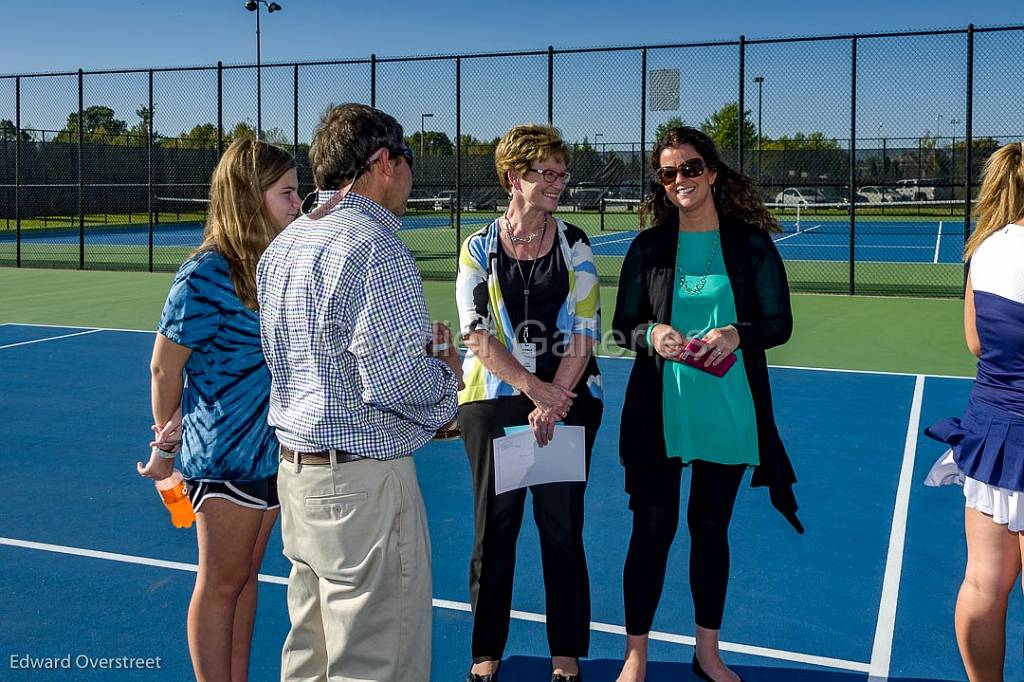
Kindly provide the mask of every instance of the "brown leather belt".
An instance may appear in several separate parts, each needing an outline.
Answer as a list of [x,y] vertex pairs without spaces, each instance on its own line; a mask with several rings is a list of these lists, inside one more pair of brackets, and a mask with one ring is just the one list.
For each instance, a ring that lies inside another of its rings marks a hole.
[[359,455],[341,450],[331,450],[312,453],[297,453],[289,448],[282,445],[280,449],[281,454],[284,460],[290,463],[294,463],[297,455],[300,465],[326,465],[330,463],[332,459],[337,463],[344,463],[364,459],[364,457]]

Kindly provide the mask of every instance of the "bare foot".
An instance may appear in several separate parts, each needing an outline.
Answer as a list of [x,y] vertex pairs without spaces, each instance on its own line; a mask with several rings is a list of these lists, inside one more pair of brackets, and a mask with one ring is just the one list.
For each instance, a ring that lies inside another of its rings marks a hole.
[[494,660],[490,660],[472,664],[470,671],[471,673],[477,675],[489,675],[493,674],[497,671],[500,661]]
[[635,636],[627,635],[627,646],[624,663],[616,682],[644,682],[646,675],[646,668],[648,648],[648,635]]
[[556,656],[552,656],[552,665],[553,673],[564,676],[574,676],[579,674],[579,668],[578,659],[572,657]]
[[725,665],[716,651],[712,653],[703,655],[697,652],[697,659],[700,666],[706,674],[716,682],[740,682],[740,677]]

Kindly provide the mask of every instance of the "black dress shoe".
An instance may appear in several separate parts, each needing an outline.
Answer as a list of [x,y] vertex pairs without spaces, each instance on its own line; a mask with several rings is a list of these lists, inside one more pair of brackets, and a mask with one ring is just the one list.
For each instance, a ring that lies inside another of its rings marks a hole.
[[[714,682],[713,678],[708,675],[702,668],[697,658],[695,653],[691,665],[691,670],[697,678],[709,682]],[[743,678],[739,676],[740,682],[743,682]]]

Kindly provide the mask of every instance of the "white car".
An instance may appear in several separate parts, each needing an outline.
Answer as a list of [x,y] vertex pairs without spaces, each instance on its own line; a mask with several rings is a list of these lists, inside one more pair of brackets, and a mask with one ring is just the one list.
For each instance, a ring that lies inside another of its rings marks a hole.
[[860,203],[882,203],[896,200],[894,196],[894,192],[890,189],[877,186],[865,186],[857,189],[857,201]]
[[935,200],[936,196],[935,180],[930,178],[924,179],[910,178],[896,181],[896,187],[895,191],[899,200],[920,201],[924,200],[929,201]]
[[814,188],[799,188],[791,187],[785,189],[777,194],[775,198],[775,203],[781,204],[800,205],[808,205],[828,202],[824,194],[821,190]]

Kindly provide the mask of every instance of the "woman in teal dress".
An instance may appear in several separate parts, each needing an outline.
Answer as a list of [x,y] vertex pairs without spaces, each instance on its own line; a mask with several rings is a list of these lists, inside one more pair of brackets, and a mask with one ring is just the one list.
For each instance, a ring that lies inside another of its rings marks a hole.
[[[768,486],[772,503],[801,534],[792,487],[796,479],[774,421],[765,350],[787,341],[793,329],[786,272],[770,235],[779,229],[752,181],[723,164],[711,139],[696,129],[676,126],[662,135],[651,156],[657,182],[643,209],[652,224],[633,240],[622,267],[613,327],[618,342],[637,353],[626,391],[620,429],[620,453],[634,523],[624,571],[627,650],[619,682],[637,682],[645,679],[648,637],[664,582],[669,550],[678,525],[682,468],[692,471],[686,518],[691,538],[689,575],[695,615],[696,645],[691,668],[700,679],[731,682],[741,679],[721,661],[718,645],[729,572],[728,528],[743,474],[753,466],[752,486]],[[703,342],[694,367],[680,359],[692,339]],[[719,377],[721,366],[734,353],[736,363]]]

